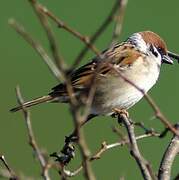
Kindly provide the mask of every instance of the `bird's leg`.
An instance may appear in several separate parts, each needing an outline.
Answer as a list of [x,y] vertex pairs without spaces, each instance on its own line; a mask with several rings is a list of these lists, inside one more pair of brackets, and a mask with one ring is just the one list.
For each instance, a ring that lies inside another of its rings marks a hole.
[[121,114],[125,114],[127,118],[129,118],[129,114],[126,109],[114,108],[113,110],[112,108],[113,114],[111,116],[114,118],[118,118],[118,122],[121,123],[120,118],[119,118]]
[[[74,130],[70,135],[65,137],[65,141],[66,143],[71,142],[77,142],[78,138],[77,133],[77,129],[75,128]],[[81,123],[80,128],[87,123],[93,118],[97,116],[98,115],[89,114],[91,115],[88,115],[87,119],[83,122]]]
[[[55,152],[50,155],[51,157],[55,157],[56,158],[55,160],[59,162],[62,165],[67,165],[75,155],[75,150],[74,143],[76,143],[78,141],[77,130],[76,128],[70,135],[65,137],[65,143],[61,151],[60,152],[62,153],[58,154],[59,153]],[[80,125],[80,128],[85,124],[91,120],[92,118],[96,116],[97,115],[89,115],[85,121]]]

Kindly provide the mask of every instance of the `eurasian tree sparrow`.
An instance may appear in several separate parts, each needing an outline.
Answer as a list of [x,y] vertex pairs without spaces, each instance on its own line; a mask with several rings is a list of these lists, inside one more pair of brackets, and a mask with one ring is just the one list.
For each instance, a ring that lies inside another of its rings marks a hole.
[[[76,70],[75,70],[70,74],[70,78],[73,89],[76,97],[82,105],[85,101],[89,91],[93,84],[94,76],[95,76],[96,89],[92,103],[90,111],[89,117],[100,115],[110,115],[114,112],[112,110],[115,108],[127,110],[139,101],[144,95],[135,87],[128,82],[127,82],[115,71],[115,67],[124,77],[126,77],[138,87],[146,93],[150,90],[157,81],[160,73],[160,68],[163,63],[169,64],[173,64],[172,58],[178,59],[179,57],[173,53],[169,52],[165,43],[160,36],[150,31],[145,31],[132,34],[127,40],[108,49],[102,52],[100,57],[95,57],[92,61]],[[53,90],[47,96],[43,96],[39,98],[24,103],[23,107],[28,107],[39,104],[45,102],[56,102],[69,103],[69,98],[65,84],[62,83],[51,89]],[[10,110],[13,112],[20,110],[23,106],[18,106]],[[111,65],[114,67],[113,69]]]

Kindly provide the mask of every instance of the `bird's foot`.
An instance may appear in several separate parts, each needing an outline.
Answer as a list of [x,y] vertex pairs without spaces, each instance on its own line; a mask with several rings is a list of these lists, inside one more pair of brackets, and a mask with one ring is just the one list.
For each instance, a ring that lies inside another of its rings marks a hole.
[[112,117],[116,117],[115,118],[122,114],[123,114],[128,118],[129,118],[129,114],[128,111],[124,109],[115,108],[111,111],[113,111]]
[[112,117],[117,118],[118,118],[118,123],[121,124],[122,123],[121,116],[121,115],[125,115],[129,120],[129,112],[128,114],[127,110],[123,109],[115,108],[111,111],[113,111]]

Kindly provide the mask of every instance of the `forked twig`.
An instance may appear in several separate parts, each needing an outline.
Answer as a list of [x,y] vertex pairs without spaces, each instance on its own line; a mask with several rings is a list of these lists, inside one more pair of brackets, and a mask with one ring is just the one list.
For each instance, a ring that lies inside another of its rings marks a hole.
[[17,101],[18,99],[19,106],[20,104],[23,108],[22,110],[23,112],[26,124],[28,137],[29,139],[29,143],[33,150],[37,156],[37,158],[41,166],[42,170],[42,175],[45,180],[50,180],[49,174],[48,170],[49,170],[48,166],[48,162],[45,158],[43,154],[38,146],[36,141],[35,138],[32,128],[30,117],[30,114],[28,110],[23,107],[24,100],[23,99],[20,92],[20,88],[18,87],[16,87]]
[[91,44],[93,43],[91,43],[89,38],[87,36],[83,36],[82,34],[75,30],[70,27],[67,24],[57,17],[50,11],[45,7],[45,6],[41,5],[39,6],[39,10],[50,18],[57,24],[59,28],[63,28],[64,29],[68,32],[70,33],[74,36],[81,40],[82,42],[86,44],[87,48],[87,49],[91,49],[96,55],[99,55],[99,52],[96,47]]
[[65,81],[68,95],[69,95],[71,104],[74,106],[76,106],[78,103],[76,98],[74,95],[73,87],[72,87],[70,78],[68,78],[67,71],[66,73],[67,68],[65,63],[60,53],[59,54],[59,49],[57,45],[56,40],[54,36],[53,32],[47,19],[47,18],[41,10],[43,6],[35,0],[28,0],[32,6],[38,17],[47,35],[49,42],[53,57],[54,57],[54,61],[55,61],[63,78],[62,80]]
[[61,69],[59,69],[53,61],[48,55],[48,54],[44,49],[40,43],[34,39],[33,38],[25,29],[22,25],[15,20],[10,18],[9,23],[16,31],[17,32],[31,45],[34,49],[42,58],[42,59],[45,63],[52,74],[58,81],[63,80],[66,82],[67,89],[68,93],[71,98],[70,99],[72,104],[77,104],[77,101],[74,95],[73,89],[71,85],[71,83],[69,79],[66,74],[65,70]]
[[[81,115],[80,117],[79,112],[76,108],[76,103],[74,103],[74,97],[72,93],[73,92],[68,92],[69,95],[71,100],[71,107],[74,111],[74,116],[75,124],[77,132],[78,138],[78,143],[80,148],[81,154],[83,158],[84,168],[85,177],[90,180],[95,180],[95,176],[94,176],[92,171],[90,167],[90,164],[88,160],[89,155],[89,151],[85,140],[81,126]],[[59,65],[59,69],[63,74],[65,81],[66,79],[67,89],[71,85],[66,76],[64,67],[61,65],[63,65],[62,62],[63,62],[61,58],[60,59],[58,54],[57,47],[57,46],[51,30],[46,19],[46,18],[41,11],[43,6],[36,2],[38,1],[35,0],[30,0],[30,2],[34,8],[34,9],[38,16],[44,28],[47,33],[51,47],[54,57],[55,61],[60,63]],[[86,41],[86,39],[82,39],[85,41]],[[72,90],[71,88],[70,90]]]
[[[114,148],[118,148],[123,146],[129,144],[129,140],[127,139],[123,140],[122,140],[118,142],[110,144],[108,144],[104,141],[101,145],[101,147],[94,153],[95,154],[91,156],[89,160],[92,162],[101,158],[101,157],[105,152]],[[68,170],[64,170],[64,173],[67,175],[65,176],[71,177],[75,176],[79,173],[80,173],[83,168],[83,165],[79,166],[76,170],[72,171]],[[147,138],[154,137],[159,137],[160,135],[159,133],[151,132],[153,133],[144,134],[137,136],[136,139],[137,141],[140,140]]]
[[[118,18],[119,19],[121,19],[120,24],[120,26],[121,28],[122,22],[122,17],[120,18],[120,16],[122,16],[124,15],[124,11],[126,3],[126,0],[116,0],[116,2],[113,7],[111,11],[107,17],[101,25],[97,30],[92,36],[93,37],[89,38],[86,36],[80,35],[82,34],[73,29],[68,25],[56,16],[44,6],[39,6],[39,9],[54,21],[58,26],[59,27],[64,29],[79,39],[84,43],[86,44],[86,45],[74,62],[72,69],[74,69],[79,63],[89,49],[90,49],[98,56],[100,56],[99,52],[95,46],[93,45],[94,43],[104,31],[107,27],[112,21],[114,18],[115,20],[115,14],[118,9],[122,12],[117,16]],[[115,36],[116,38],[119,34],[119,29],[118,27],[115,32]],[[119,20],[117,22],[119,24]],[[118,24],[117,26],[119,27],[119,26]]]

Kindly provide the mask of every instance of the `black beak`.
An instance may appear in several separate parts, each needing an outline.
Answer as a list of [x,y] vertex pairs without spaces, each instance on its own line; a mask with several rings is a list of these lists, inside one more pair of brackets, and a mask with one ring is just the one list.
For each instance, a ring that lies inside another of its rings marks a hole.
[[177,60],[179,64],[179,55],[169,51],[167,52],[169,57]]
[[173,64],[173,60],[168,56],[170,55],[163,55],[162,58],[162,62],[168,64]]

